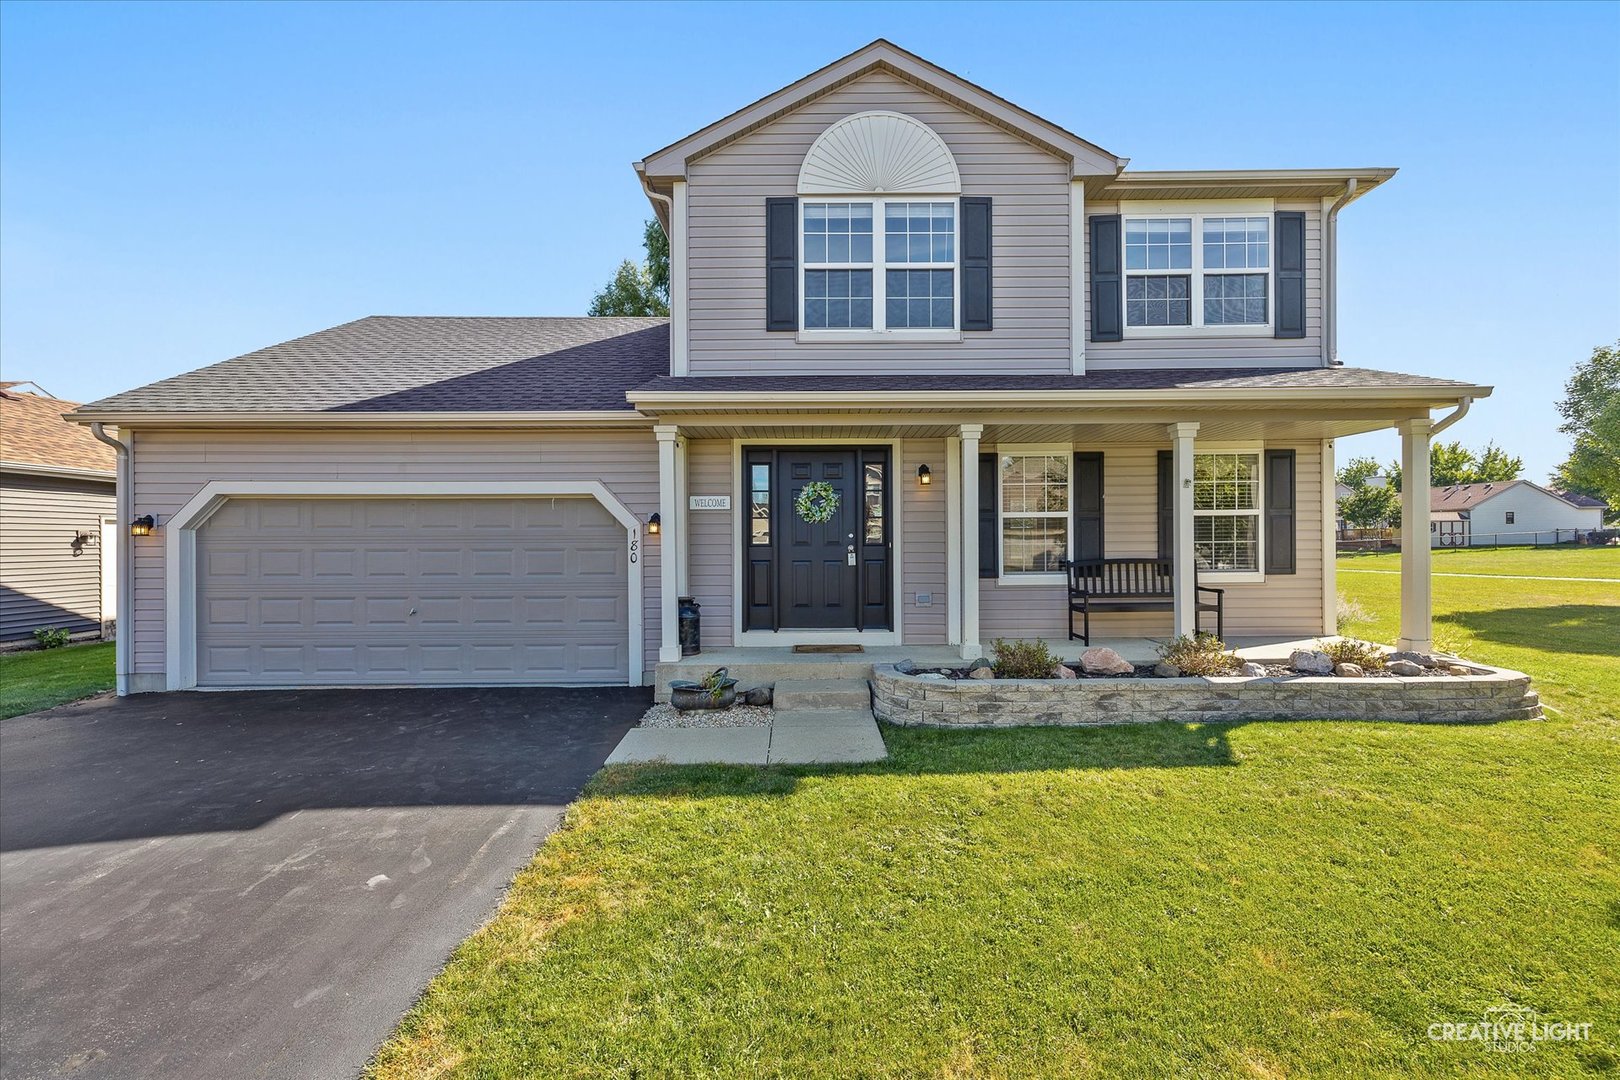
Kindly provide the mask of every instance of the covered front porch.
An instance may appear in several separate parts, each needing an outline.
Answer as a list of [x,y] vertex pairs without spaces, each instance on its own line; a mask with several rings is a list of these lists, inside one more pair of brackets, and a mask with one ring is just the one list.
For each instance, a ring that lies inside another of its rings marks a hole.
[[[1226,640],[1271,654],[1336,633],[1337,609],[1332,543],[1335,438],[1389,426],[1401,429],[1410,503],[1427,485],[1429,439],[1462,412],[1434,425],[1429,408],[1466,400],[1451,384],[1365,387],[1352,394],[1326,372],[1260,373],[1180,385],[1160,372],[1160,385],[1141,390],[1073,388],[1082,378],[1048,389],[1009,388],[1010,378],[979,389],[907,390],[903,379],[683,379],[631,394],[638,408],[656,416],[660,471],[660,672],[755,663],[766,649],[772,665],[872,664],[874,656],[928,663],[977,658],[995,638],[1049,638],[1060,657],[1079,655],[1068,633],[1071,559],[1134,559],[1169,568],[1165,607],[1094,614],[1091,643],[1108,645],[1137,663],[1152,659],[1160,641],[1200,630],[1194,589],[1204,584],[1224,590]],[[1402,648],[1431,648],[1426,514],[1412,507],[1404,531]],[[679,648],[681,597],[693,597],[702,607],[702,654],[688,665]],[[834,508],[825,519],[806,513],[800,495],[824,477],[820,493]],[[861,654],[792,653],[804,644],[860,644]]]

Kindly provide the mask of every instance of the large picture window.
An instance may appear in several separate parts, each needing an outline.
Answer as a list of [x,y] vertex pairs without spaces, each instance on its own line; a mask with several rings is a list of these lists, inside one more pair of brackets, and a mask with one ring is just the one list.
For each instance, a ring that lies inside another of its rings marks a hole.
[[1259,573],[1262,564],[1260,551],[1262,494],[1261,456],[1258,450],[1194,454],[1194,549],[1200,570],[1216,573]]
[[[874,200],[857,202],[802,202],[803,326],[806,331],[840,331],[901,332],[955,330],[957,326],[957,205],[954,201]],[[882,222],[882,237],[874,237],[874,222]]]
[[1174,332],[1173,328],[1203,329],[1262,328],[1270,326],[1271,217],[1267,215],[1193,214],[1182,216],[1125,216],[1124,221],[1125,284],[1124,295],[1126,329],[1148,334]]
[[1067,556],[1070,500],[1070,453],[1007,453],[1000,458],[1000,531],[1003,575],[1059,573]]

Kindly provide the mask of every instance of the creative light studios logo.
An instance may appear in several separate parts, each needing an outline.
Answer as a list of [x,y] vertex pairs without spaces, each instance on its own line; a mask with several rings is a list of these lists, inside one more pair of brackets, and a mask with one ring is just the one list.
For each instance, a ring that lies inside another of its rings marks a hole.
[[1535,1051],[1543,1043],[1583,1042],[1590,1038],[1592,1023],[1585,1022],[1542,1021],[1536,1011],[1528,1007],[1509,1004],[1486,1009],[1480,1021],[1464,1022],[1439,1022],[1428,1025],[1428,1037],[1435,1041],[1477,1043],[1495,1052],[1514,1053]]

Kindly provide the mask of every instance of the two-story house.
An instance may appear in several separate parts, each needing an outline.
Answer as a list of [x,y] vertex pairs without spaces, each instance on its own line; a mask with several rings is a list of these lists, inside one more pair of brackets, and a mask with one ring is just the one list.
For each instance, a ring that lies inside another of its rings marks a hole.
[[[1156,561],[1173,580],[1171,609],[1099,614],[1092,635],[1164,637],[1196,628],[1195,584],[1222,588],[1226,635],[1286,639],[1335,631],[1333,440],[1393,425],[1402,430],[1409,492],[1426,493],[1429,436],[1491,388],[1338,364],[1335,234],[1340,211],[1392,177],[1393,169],[1130,171],[1125,159],[882,40],[649,155],[634,167],[671,242],[671,319],[369,317],[88,405],[74,419],[119,429],[121,522],[135,523],[118,668],[121,690],[340,684],[638,683],[678,655],[678,597],[701,603],[703,646],[778,648],[807,643],[954,647],[971,658],[993,637],[1067,637],[1067,563],[1125,557]],[[1402,643],[1423,649],[1430,639],[1425,512],[1407,507]]]

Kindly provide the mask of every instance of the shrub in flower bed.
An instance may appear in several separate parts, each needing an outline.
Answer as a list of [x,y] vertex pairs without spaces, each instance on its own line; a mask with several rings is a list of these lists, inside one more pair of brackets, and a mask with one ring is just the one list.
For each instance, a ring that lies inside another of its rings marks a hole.
[[1365,672],[1381,671],[1385,665],[1385,656],[1383,650],[1374,644],[1353,639],[1341,639],[1336,641],[1325,641],[1317,643],[1317,650],[1328,655],[1336,666],[1340,664],[1355,664]]
[[992,644],[993,659],[992,666],[995,676],[1001,679],[1039,679],[1050,678],[1061,661],[1050,649],[1043,640],[1037,639],[1029,641],[1017,640],[1010,642],[997,638]]
[[1198,634],[1191,636],[1180,636],[1160,646],[1158,652],[1165,662],[1174,666],[1185,676],[1223,676],[1237,673],[1243,662],[1229,651],[1222,640],[1211,634]]

